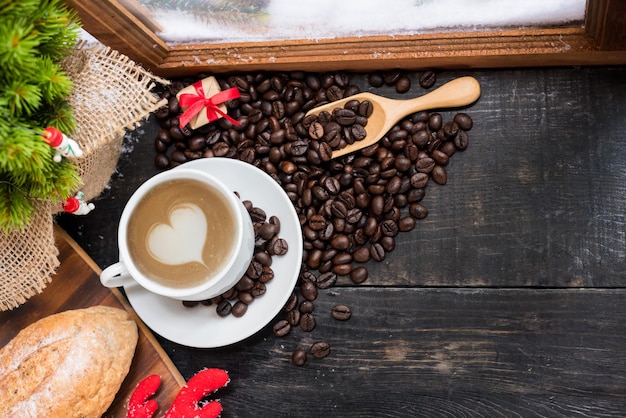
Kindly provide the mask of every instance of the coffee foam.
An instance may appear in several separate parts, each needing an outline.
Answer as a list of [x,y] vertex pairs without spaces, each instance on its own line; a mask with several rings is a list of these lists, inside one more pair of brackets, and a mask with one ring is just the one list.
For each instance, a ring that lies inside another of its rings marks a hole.
[[163,223],[154,224],[150,229],[146,238],[146,245],[152,257],[165,265],[177,265],[192,262],[198,262],[208,268],[203,260],[202,254],[206,239],[207,229],[207,221],[203,211],[196,205],[192,203],[184,203],[172,207],[169,216],[169,224]]

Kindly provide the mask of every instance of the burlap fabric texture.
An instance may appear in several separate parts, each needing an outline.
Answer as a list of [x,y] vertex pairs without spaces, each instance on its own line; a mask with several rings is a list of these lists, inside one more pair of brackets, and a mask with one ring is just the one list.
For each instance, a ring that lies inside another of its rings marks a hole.
[[92,45],[80,43],[74,53],[64,61],[62,65],[64,70],[75,85],[69,100],[74,112],[77,128],[71,136],[79,143],[84,154],[76,163],[83,182],[80,190],[84,193],[86,201],[101,195],[115,169],[121,153],[124,135],[127,129],[133,129],[152,112],[165,104],[158,96],[151,91],[156,84],[169,84],[166,80],[155,77],[127,57],[101,44]]
[[[156,84],[170,84],[167,80],[156,77],[125,56],[100,44],[89,44],[82,42],[77,45],[74,52],[61,66],[75,85],[69,99],[74,111],[77,128],[70,136],[77,141],[84,155],[75,162],[83,183],[80,189],[86,200],[94,199],[102,193],[115,170],[122,150],[123,139],[126,129],[134,129],[153,111],[164,105],[152,90]],[[0,232],[0,311],[17,308],[31,297],[44,291],[59,265],[58,254],[53,231],[54,220],[53,216],[62,210],[61,202],[37,202],[37,215],[24,231],[14,232],[7,234]],[[95,212],[85,216],[97,216]]]

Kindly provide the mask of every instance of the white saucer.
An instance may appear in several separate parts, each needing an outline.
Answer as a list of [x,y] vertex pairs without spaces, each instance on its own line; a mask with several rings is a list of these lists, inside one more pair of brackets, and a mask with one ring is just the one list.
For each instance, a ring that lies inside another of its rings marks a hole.
[[185,346],[200,348],[215,348],[237,343],[251,336],[260,330],[274,318],[284,306],[295,286],[301,267],[303,244],[300,223],[292,203],[280,185],[266,173],[250,164],[230,158],[204,158],[185,163],[183,167],[202,170],[216,177],[234,191],[238,192],[242,200],[250,200],[255,206],[264,210],[268,216],[275,215],[280,219],[281,225],[279,236],[288,242],[288,251],[284,256],[273,256],[272,267],[276,277],[267,284],[267,292],[252,302],[245,315],[239,318],[230,315],[223,318],[217,315],[215,305],[209,306],[199,305],[192,308],[185,308],[180,301],[156,295],[135,284],[123,287],[133,308],[140,318],[155,332],[167,339]]

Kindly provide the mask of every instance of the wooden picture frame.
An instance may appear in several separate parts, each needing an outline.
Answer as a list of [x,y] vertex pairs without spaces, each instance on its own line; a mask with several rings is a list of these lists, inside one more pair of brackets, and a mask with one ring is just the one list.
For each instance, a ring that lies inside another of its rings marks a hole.
[[225,72],[263,70],[298,70],[317,71],[350,70],[359,71],[398,68],[417,70],[427,68],[436,69],[487,68],[576,65],[626,65],[626,2],[622,0],[588,0],[583,27],[545,28],[475,32],[454,32],[419,35],[352,37],[318,40],[285,40],[265,42],[189,44],[181,45],[168,45],[155,34],[155,26],[144,20],[140,20],[117,0],[66,0],[67,4],[78,12],[85,30],[104,44],[126,55],[158,75],[165,77],[173,77],[202,72],[220,73]]

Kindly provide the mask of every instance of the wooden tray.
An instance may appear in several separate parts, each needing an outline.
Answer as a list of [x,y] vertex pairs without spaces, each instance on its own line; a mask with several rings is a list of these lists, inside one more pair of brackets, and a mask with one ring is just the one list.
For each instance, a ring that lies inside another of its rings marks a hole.
[[60,267],[50,283],[42,293],[31,298],[23,305],[11,311],[0,312],[0,346],[4,346],[22,329],[39,319],[51,314],[71,309],[84,308],[96,305],[106,305],[125,309],[133,315],[139,327],[139,340],[131,368],[112,405],[104,416],[109,417],[125,417],[128,398],[140,380],[151,374],[159,374],[162,380],[160,390],[154,398],[159,404],[160,408],[156,415],[162,414],[169,407],[185,381],[175,366],[163,350],[151,332],[136,315],[122,294],[116,289],[109,289],[102,286],[99,280],[100,269],[67,233],[56,226],[55,235],[59,252]]

